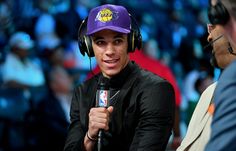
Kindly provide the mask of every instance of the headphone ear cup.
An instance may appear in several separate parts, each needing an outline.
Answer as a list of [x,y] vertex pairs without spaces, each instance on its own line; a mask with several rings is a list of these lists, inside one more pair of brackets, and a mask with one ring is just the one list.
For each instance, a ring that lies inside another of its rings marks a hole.
[[140,32],[138,31],[140,30],[132,29],[131,30],[131,31],[129,35],[128,36],[129,47],[128,51],[129,50],[128,52],[134,52],[136,48],[140,50],[142,47],[142,37]]
[[84,36],[83,38],[85,42],[86,49],[85,49],[88,56],[90,57],[94,57],[94,52],[92,46],[92,41],[90,37],[88,36]]
[[128,52],[134,52],[136,48],[140,50],[142,47],[142,38],[139,27],[137,23],[137,22],[134,17],[130,14],[131,22],[131,30],[128,36],[128,43],[129,49],[128,47]]
[[94,52],[93,52],[91,39],[87,36],[84,35],[83,37],[79,38],[79,48],[82,55],[83,55],[84,57],[86,52],[89,57],[94,57]]
[[87,27],[87,18],[84,20],[83,20],[79,28],[78,35],[78,43],[80,51],[80,52],[84,57],[86,52],[89,57],[94,57],[94,53],[92,47],[92,42],[90,37],[86,35]]
[[131,31],[128,35],[128,52],[134,52],[134,44],[133,40],[134,40],[133,36],[133,32],[131,28]]
[[80,37],[79,39],[78,37],[78,44],[80,52],[83,56],[85,56],[86,46],[84,39],[85,38]]

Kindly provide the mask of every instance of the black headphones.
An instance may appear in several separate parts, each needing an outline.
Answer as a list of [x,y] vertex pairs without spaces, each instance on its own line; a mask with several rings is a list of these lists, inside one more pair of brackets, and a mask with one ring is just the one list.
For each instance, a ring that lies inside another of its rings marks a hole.
[[210,7],[208,9],[208,17],[211,24],[215,25],[217,24],[224,25],[229,21],[230,17],[229,13],[223,4],[218,0],[215,6],[212,6],[211,4],[211,0],[209,2]]
[[[94,52],[92,46],[92,41],[90,37],[86,35],[87,29],[87,19],[88,18],[84,19],[80,25],[78,32],[78,43],[80,51],[83,56],[84,56],[86,52],[89,57],[94,57]],[[142,47],[142,38],[139,27],[136,20],[135,19],[132,15],[129,14],[129,15],[131,19],[131,30],[129,34],[128,35],[128,52],[134,52],[136,48],[139,49],[143,48]]]

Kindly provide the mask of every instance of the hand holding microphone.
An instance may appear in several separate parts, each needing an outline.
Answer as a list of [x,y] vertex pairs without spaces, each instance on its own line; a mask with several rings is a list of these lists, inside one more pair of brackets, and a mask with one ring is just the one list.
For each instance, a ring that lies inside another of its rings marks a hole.
[[92,140],[97,140],[98,138],[98,133],[100,132],[98,131],[102,129],[106,131],[109,130],[109,118],[113,110],[113,107],[111,106],[107,108],[98,107],[100,108],[91,108],[89,115],[89,125],[88,134],[91,139],[92,137]]
[[89,139],[95,141],[97,138],[98,140],[98,150],[100,150],[101,149],[103,130],[108,130],[109,128],[109,124],[110,114],[112,113],[113,109],[113,108],[111,105],[109,108],[109,101],[110,97],[109,84],[108,79],[103,78],[99,83],[98,88],[96,94],[96,107],[90,109],[89,118],[89,129],[87,134]]

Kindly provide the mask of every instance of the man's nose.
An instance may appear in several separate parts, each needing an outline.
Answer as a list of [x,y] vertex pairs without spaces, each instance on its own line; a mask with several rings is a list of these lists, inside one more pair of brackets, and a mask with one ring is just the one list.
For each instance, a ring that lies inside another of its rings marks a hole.
[[210,42],[214,39],[212,37],[210,33],[207,38],[207,41]]
[[114,54],[115,50],[115,49],[112,43],[109,43],[107,46],[106,50],[106,54],[110,55],[113,54]]

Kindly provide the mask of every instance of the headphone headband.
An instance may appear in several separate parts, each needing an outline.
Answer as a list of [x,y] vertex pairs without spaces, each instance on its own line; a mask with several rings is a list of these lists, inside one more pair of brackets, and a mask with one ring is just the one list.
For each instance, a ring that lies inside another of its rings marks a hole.
[[210,7],[208,9],[208,16],[210,23],[212,23],[214,25],[218,24],[225,25],[229,20],[230,16],[227,10],[223,4],[218,0],[216,4],[217,5],[212,6],[210,2]]

